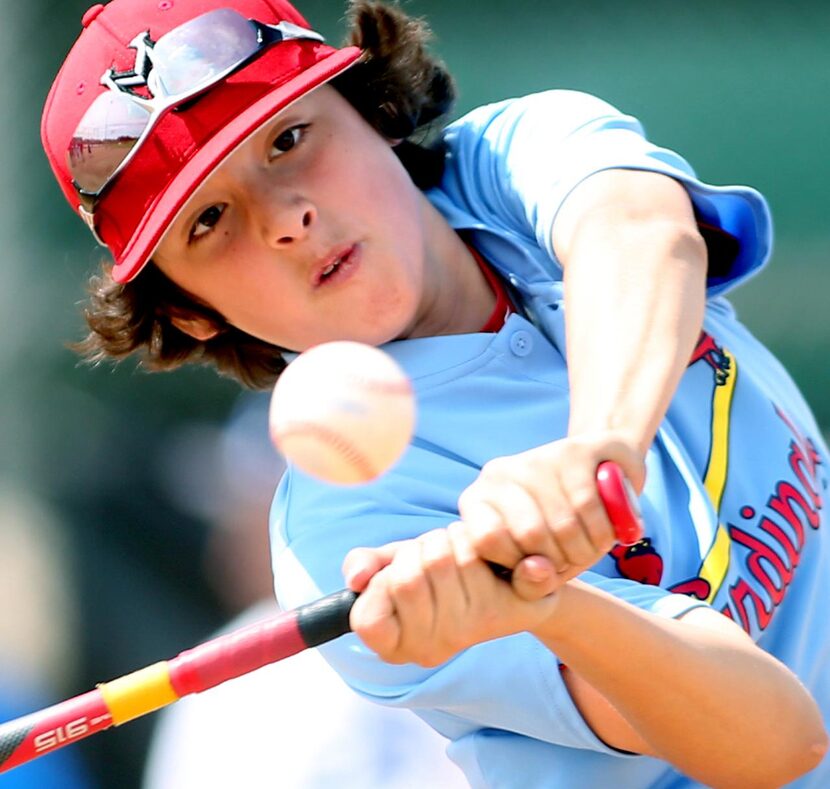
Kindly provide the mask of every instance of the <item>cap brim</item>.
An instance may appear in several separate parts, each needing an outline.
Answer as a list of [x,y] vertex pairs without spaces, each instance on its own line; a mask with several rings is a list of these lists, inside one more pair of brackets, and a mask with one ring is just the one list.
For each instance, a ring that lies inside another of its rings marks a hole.
[[328,57],[305,70],[296,78],[276,88],[243,111],[210,140],[188,161],[171,182],[157,197],[145,215],[122,254],[113,267],[112,275],[116,282],[126,283],[138,274],[151,257],[167,230],[176,219],[190,198],[205,178],[268,120],[300,98],[344,72],[360,58],[363,51],[356,47],[348,47],[335,51]]

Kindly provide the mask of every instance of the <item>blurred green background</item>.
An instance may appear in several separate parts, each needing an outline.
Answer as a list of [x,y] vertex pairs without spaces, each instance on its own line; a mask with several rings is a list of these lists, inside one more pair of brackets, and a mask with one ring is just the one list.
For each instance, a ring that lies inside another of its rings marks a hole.
[[[4,387],[0,402],[0,553],[10,546],[0,570],[0,592],[17,602],[0,623],[0,666],[11,665],[48,701],[86,690],[94,684],[189,647],[234,612],[204,575],[204,554],[211,526],[211,512],[183,503],[177,475],[183,465],[200,469],[200,442],[187,439],[219,428],[239,391],[236,386],[200,369],[169,375],[145,375],[128,363],[116,369],[82,367],[65,344],[80,337],[83,284],[102,254],[63,201],[40,149],[38,129],[42,103],[59,64],[78,33],[86,2],[75,0],[0,0],[0,144],[3,209],[0,213],[0,371]],[[830,427],[830,367],[823,358],[830,348],[830,298],[827,137],[830,64],[830,3],[733,0],[665,3],[652,0],[563,2],[414,0],[405,7],[431,20],[437,49],[457,78],[460,94],[456,114],[485,102],[556,86],[591,91],[642,120],[652,140],[681,152],[709,183],[749,183],[770,200],[777,229],[773,264],[732,298],[748,326],[781,357],[805,392],[826,432]],[[95,786],[136,788],[152,718],[75,746]],[[300,8],[331,41],[343,38],[341,2],[313,0]],[[29,574],[2,568],[28,566],[16,556],[47,555]],[[187,478],[201,496],[198,474]]]

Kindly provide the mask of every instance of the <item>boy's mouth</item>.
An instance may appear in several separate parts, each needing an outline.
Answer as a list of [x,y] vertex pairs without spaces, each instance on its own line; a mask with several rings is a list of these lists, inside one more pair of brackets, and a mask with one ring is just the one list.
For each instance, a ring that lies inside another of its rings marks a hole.
[[356,255],[356,245],[354,244],[344,249],[338,250],[335,254],[330,257],[324,265],[317,269],[314,279],[314,285],[319,286],[330,281],[338,279],[350,269],[355,261]]

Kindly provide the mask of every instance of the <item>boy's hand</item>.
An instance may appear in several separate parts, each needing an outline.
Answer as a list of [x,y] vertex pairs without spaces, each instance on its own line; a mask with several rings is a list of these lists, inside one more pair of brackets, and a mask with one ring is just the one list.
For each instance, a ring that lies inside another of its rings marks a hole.
[[[558,601],[555,591],[606,555],[617,539],[597,488],[597,468],[602,460],[615,459],[641,490],[643,482],[643,462],[622,442],[602,437],[592,441],[568,439],[486,464],[477,481],[463,493],[458,503],[463,520],[408,541],[350,551],[344,562],[344,574],[350,589],[361,593],[351,612],[351,627],[387,663],[413,662],[426,666],[438,665],[473,644],[527,630],[532,631],[552,616]],[[508,578],[499,577],[493,563],[511,571]]]
[[350,588],[361,593],[352,609],[350,620],[353,631],[387,663],[415,663],[425,666],[439,665],[471,645],[533,628],[552,615],[557,603],[555,596],[537,593],[560,583],[550,562],[543,557],[531,556],[515,568],[512,585],[496,577],[487,563],[477,556],[464,524],[456,522],[447,528],[431,531],[413,540],[389,544],[377,549],[357,549],[350,552],[344,563],[344,574]]
[[[547,557],[557,572],[544,591],[545,595],[593,565],[611,549],[615,542],[615,533],[598,492],[596,477],[597,467],[604,459],[617,462],[638,493],[644,484],[644,461],[629,444],[609,432],[595,436],[563,439],[516,455],[498,458],[486,464],[475,482],[462,493],[459,499],[459,510],[474,550],[480,558],[514,570],[527,556]],[[515,592],[532,600],[539,587],[521,586]]]

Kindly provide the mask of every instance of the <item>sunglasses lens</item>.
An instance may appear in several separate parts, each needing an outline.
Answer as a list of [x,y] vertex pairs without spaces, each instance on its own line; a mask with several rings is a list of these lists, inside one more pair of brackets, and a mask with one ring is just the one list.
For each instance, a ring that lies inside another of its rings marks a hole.
[[94,193],[99,191],[113,175],[141,136],[150,117],[148,111],[139,106],[126,95],[108,91],[96,99],[86,112],[71,141],[68,152],[69,169],[78,187],[85,192]]
[[270,26],[258,25],[230,9],[218,9],[202,15],[166,33],[154,44],[147,38],[142,57],[148,57],[151,65],[147,80],[150,97],[142,98],[118,91],[130,89],[115,84],[117,75],[110,71],[103,80],[110,90],[96,98],[85,114],[71,141],[67,155],[69,168],[77,187],[87,197],[96,197],[114,176],[146,132],[168,110],[194,98],[237,68],[267,45],[288,39],[301,38],[323,41],[319,34],[286,22]]
[[173,96],[197,92],[199,88],[210,84],[258,51],[260,47],[256,29],[250,21],[230,9],[219,9],[197,18],[162,36],[156,44],[153,51],[154,75],[159,81],[166,95]]

